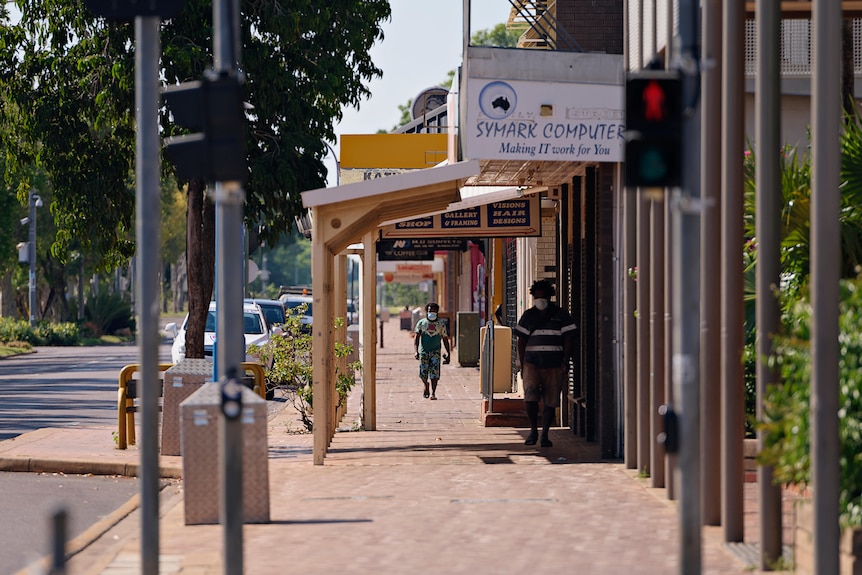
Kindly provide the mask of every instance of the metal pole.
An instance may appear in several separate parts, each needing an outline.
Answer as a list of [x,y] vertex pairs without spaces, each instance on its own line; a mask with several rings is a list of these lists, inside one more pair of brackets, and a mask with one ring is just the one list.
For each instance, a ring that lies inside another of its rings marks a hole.
[[[773,290],[780,284],[780,217],[782,206],[780,155],[780,117],[779,28],[780,18],[779,5],[772,0],[757,0],[755,8],[757,16],[758,59],[755,82],[756,139],[756,232],[757,240],[756,295],[757,357],[761,358],[757,363],[757,417],[760,421],[763,416],[762,404],[768,386],[780,383],[780,378],[777,372],[768,365],[766,360],[773,355],[773,337],[780,329],[780,316],[778,302]],[[782,554],[782,516],[780,487],[773,484],[773,468],[762,466],[757,469],[760,504],[760,517],[761,569],[770,570]],[[758,432],[758,451],[764,448],[763,432]]]
[[720,246],[721,218],[721,164],[715,160],[716,150],[721,149],[721,71],[722,65],[721,42],[721,13],[720,0],[705,0],[702,5],[704,60],[708,63],[702,72],[703,116],[701,147],[701,191],[703,199],[701,238],[701,364],[700,368],[702,395],[701,402],[702,502],[703,524],[708,525],[719,525],[721,520],[721,451],[720,334],[721,302],[720,296],[721,266],[717,263],[722,261]]
[[624,398],[624,418],[625,422],[624,455],[626,469],[638,469],[637,455],[638,450],[637,435],[638,431],[637,422],[637,340],[636,303],[637,284],[628,274],[628,270],[636,266],[637,225],[639,196],[631,190],[624,192],[624,248],[623,252],[625,264],[624,295]]
[[642,473],[651,473],[650,458],[652,442],[650,435],[651,410],[650,405],[650,336],[649,323],[650,317],[649,300],[650,274],[651,265],[650,258],[650,215],[652,204],[644,190],[639,188],[637,204],[637,278],[636,287],[637,316],[636,321],[637,331],[637,470]]
[[29,235],[28,250],[29,272],[29,322],[31,327],[36,326],[36,311],[37,307],[36,286],[36,215],[37,201],[40,206],[41,202],[40,196],[31,191],[29,195]]
[[66,551],[68,516],[68,511],[64,508],[60,508],[52,514],[52,543],[51,566],[48,575],[66,575]]
[[744,346],[744,278],[741,257],[744,239],[743,175],[740,166],[744,156],[744,0],[725,0],[723,4],[724,35],[722,45],[723,52],[722,143],[722,239],[721,276],[722,280],[721,303],[722,310],[721,381],[721,409],[722,417],[721,450],[722,488],[721,499],[722,511],[721,522],[725,541],[742,542],[744,535],[744,454],[743,450],[744,430],[744,372],[741,360]]
[[651,212],[651,247],[650,300],[650,333],[649,340],[651,373],[650,392],[650,416],[651,426],[650,439],[652,448],[650,473],[653,488],[662,488],[666,487],[665,446],[656,441],[660,434],[665,432],[664,420],[659,413],[659,407],[666,402],[665,392],[666,376],[664,359],[666,354],[665,343],[665,310],[664,306],[665,278],[665,251],[664,246],[666,222],[665,217],[665,194],[662,190],[653,198]]
[[702,204],[700,190],[700,133],[701,107],[699,99],[700,67],[699,2],[695,0],[681,0],[679,5],[680,63],[684,112],[683,119],[682,188],[676,190],[673,204],[674,268],[674,286],[679,288],[674,294],[673,305],[674,337],[672,366],[674,386],[674,399],[679,409],[679,459],[678,463],[680,508],[680,573],[684,575],[700,574],[702,565],[700,423],[700,301],[700,256]]
[[[245,280],[243,273],[244,232],[242,221],[244,198],[244,191],[239,182],[217,182],[215,186],[216,219],[217,305],[217,328],[216,353],[218,358],[217,377],[222,384],[242,374],[241,365],[245,355],[245,344],[243,331],[235,327],[243,325],[243,296]],[[228,419],[223,414],[220,418],[221,482],[221,522],[223,526],[224,573],[235,575],[243,572],[243,520],[242,417]],[[239,55],[236,39],[239,24],[236,0],[213,0],[214,41],[214,68],[216,72],[236,71]]]
[[137,142],[136,147],[136,239],[138,250],[136,261],[139,268],[136,277],[136,309],[139,320],[139,362],[142,385],[141,450],[141,529],[142,533],[141,562],[143,575],[157,575],[159,571],[159,459],[158,448],[159,391],[158,362],[159,334],[158,330],[159,292],[160,178],[160,147],[158,118],[159,100],[159,16],[135,18],[136,48],[135,57]]
[[838,512],[839,476],[838,388],[839,378],[839,259],[834,256],[841,251],[838,222],[840,207],[839,184],[840,160],[839,136],[841,113],[841,80],[836,62],[841,56],[841,36],[835,33],[841,25],[841,5],[836,2],[816,2],[813,8],[814,50],[812,117],[811,279],[812,285],[812,308],[811,359],[812,367],[810,411],[814,530],[814,567],[817,574],[837,574],[839,570],[839,542],[840,532]]

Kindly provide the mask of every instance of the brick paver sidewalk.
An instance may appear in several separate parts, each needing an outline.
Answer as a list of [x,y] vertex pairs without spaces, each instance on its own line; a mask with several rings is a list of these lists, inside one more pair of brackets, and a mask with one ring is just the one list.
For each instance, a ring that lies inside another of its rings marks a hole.
[[[625,469],[621,462],[599,460],[597,447],[576,438],[565,428],[552,429],[553,448],[522,445],[526,429],[484,427],[480,420],[479,370],[457,366],[457,360],[444,367],[436,401],[424,400],[410,333],[399,330],[397,318],[385,325],[384,348],[378,350],[376,431],[352,431],[359,411],[356,393],[322,467],[311,464],[312,435],[296,433],[296,418],[284,409],[268,423],[271,523],[244,526],[244,572],[251,574],[460,574],[494,573],[679,574],[679,536],[676,504]],[[160,543],[162,574],[221,574],[222,527],[218,526],[185,526],[181,483],[166,490],[162,510]],[[68,573],[115,575],[140,572],[137,514],[132,514],[72,561]],[[720,544],[717,528],[705,529],[702,574],[757,573]]]

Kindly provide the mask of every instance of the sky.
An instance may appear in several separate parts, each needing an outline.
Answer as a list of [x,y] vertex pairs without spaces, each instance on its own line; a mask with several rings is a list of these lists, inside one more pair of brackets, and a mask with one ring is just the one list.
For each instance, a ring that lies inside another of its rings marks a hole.
[[[343,134],[372,134],[382,130],[388,131],[398,124],[401,116],[398,106],[405,104],[424,90],[447,80],[449,71],[457,68],[462,60],[463,0],[436,0],[432,2],[423,2],[416,0],[390,0],[392,18],[382,24],[384,39],[376,43],[371,52],[374,63],[383,71],[383,76],[369,83],[372,96],[361,103],[359,110],[349,107],[343,110],[344,118],[335,127],[335,133],[338,138]],[[477,31],[492,28],[497,24],[506,22],[512,5],[506,0],[471,0],[471,36]],[[328,186],[335,186],[335,161],[330,152],[325,161],[329,173]],[[337,143],[333,147],[337,154],[339,147]]]

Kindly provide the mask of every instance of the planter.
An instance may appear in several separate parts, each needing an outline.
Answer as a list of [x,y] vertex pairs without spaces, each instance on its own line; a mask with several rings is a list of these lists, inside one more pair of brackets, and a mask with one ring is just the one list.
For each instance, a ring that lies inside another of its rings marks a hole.
[[[815,575],[813,540],[813,507],[810,499],[801,499],[795,503],[794,526],[794,555],[795,573],[803,575]],[[862,526],[843,530],[839,545],[840,575],[862,575]]]

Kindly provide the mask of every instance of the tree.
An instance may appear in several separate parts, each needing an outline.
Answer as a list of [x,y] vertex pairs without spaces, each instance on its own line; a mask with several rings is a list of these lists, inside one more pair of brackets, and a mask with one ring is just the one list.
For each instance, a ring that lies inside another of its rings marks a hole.
[[[7,48],[0,57],[0,82],[3,104],[0,114],[0,134],[12,160],[7,166],[7,175],[29,187],[24,177],[27,166],[38,165],[48,173],[56,195],[51,207],[59,229],[52,250],[64,262],[73,239],[95,254],[104,270],[125,262],[133,254],[132,221],[134,206],[133,166],[134,156],[134,26],[93,17],[80,3],[60,0],[16,0],[22,18],[11,24],[3,7],[4,26],[0,26],[0,40]],[[303,0],[286,3],[241,2],[245,99],[255,107],[249,116],[248,143],[249,180],[246,189],[246,221],[263,224],[261,240],[273,243],[293,225],[295,217],[303,213],[299,192],[325,185],[325,140],[335,141],[333,126],[345,105],[357,106],[370,93],[364,83],[382,72],[371,61],[369,49],[382,34],[379,24],[391,14],[387,0],[333,0],[324,4]],[[169,84],[199,78],[212,61],[212,9],[209,0],[190,0],[176,17],[164,23],[161,30],[163,75]],[[203,343],[193,326],[203,324],[212,289],[214,258],[214,221],[212,203],[203,200],[203,182],[188,182],[188,248],[190,304],[190,337]],[[166,116],[162,118],[165,136],[176,132]],[[196,342],[191,342],[189,357],[194,357]]]
[[[507,47],[513,48],[516,47],[521,34],[519,30],[510,30],[505,23],[499,23],[492,28],[478,31],[471,37],[471,45],[476,46]],[[405,105],[398,105],[400,116],[399,123],[390,130],[395,131],[400,127],[410,123],[413,100],[411,97]],[[454,69],[447,72],[447,80],[437,85],[448,89],[451,87],[455,73]],[[385,133],[385,130],[381,130],[377,133]]]
[[491,28],[477,31],[471,38],[471,44],[475,46],[507,47],[512,48],[517,47],[518,42],[523,30],[509,29],[505,23],[500,23]]

